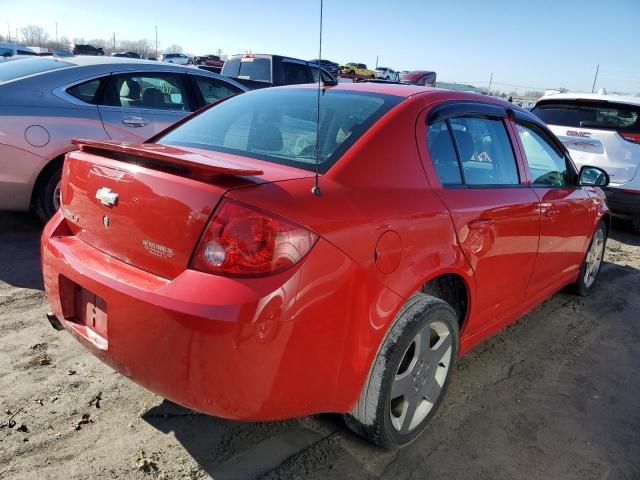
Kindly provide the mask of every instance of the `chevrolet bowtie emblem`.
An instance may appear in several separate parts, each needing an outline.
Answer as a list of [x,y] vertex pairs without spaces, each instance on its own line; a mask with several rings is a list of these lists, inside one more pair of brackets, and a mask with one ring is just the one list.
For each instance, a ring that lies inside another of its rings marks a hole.
[[97,199],[104,205],[108,207],[113,207],[117,202],[118,198],[118,194],[112,191],[108,188],[104,187],[97,190],[95,197]]

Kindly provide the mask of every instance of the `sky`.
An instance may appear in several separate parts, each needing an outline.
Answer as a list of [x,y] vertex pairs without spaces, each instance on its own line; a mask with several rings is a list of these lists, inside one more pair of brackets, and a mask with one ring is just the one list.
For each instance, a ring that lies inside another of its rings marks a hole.
[[[603,87],[609,92],[640,93],[640,53],[638,31],[640,27],[640,0],[494,0],[475,1],[471,0],[324,0],[322,57],[341,63],[358,62],[374,67],[376,63],[399,70],[436,70],[439,81],[452,81],[486,87],[493,72],[493,87],[508,91],[518,86],[518,90],[564,87],[572,90],[591,91],[596,65],[600,65],[596,89]],[[225,53],[276,53],[304,59],[318,58],[320,0],[185,0],[181,2],[157,0],[0,0],[0,31],[5,36],[8,27],[15,36],[15,29],[34,24],[45,28],[53,38],[57,21],[58,35],[73,38],[110,38],[134,40],[145,38],[154,41],[156,24],[160,48],[179,43],[187,53],[196,54],[214,53],[219,47]]]

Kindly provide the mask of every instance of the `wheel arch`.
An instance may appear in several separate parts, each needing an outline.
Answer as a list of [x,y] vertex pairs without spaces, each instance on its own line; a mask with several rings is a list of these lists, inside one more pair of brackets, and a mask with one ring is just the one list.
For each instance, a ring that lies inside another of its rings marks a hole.
[[69,152],[65,152],[50,160],[49,162],[45,164],[38,174],[34,183],[33,184],[30,199],[30,207],[33,207],[35,198],[35,196],[50,172],[58,167],[63,165],[65,156]]

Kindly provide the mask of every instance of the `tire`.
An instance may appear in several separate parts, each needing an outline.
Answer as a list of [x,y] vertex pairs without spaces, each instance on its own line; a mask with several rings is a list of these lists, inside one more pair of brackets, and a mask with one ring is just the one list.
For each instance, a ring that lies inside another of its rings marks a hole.
[[353,70],[352,69],[349,73],[349,74],[351,77],[355,77],[355,71]]
[[384,448],[392,449],[409,444],[422,432],[439,407],[446,392],[458,351],[458,319],[452,307],[444,301],[422,293],[416,293],[410,298],[397,315],[383,341],[359,399],[350,413],[345,415],[346,425],[357,434]]
[[586,253],[581,265],[579,276],[572,289],[574,293],[580,296],[588,296],[596,287],[599,273],[606,246],[607,236],[607,228],[604,222],[600,221],[593,234]]
[[62,167],[62,162],[54,161],[45,168],[38,179],[34,188],[34,192],[32,206],[34,213],[40,218],[42,222],[46,222],[52,217],[59,207],[60,202],[59,198]]

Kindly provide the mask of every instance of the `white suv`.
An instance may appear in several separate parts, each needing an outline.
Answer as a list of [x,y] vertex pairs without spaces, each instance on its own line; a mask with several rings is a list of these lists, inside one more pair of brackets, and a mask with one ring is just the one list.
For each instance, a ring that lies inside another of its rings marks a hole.
[[572,158],[578,166],[589,165],[601,167],[609,174],[611,183],[605,190],[609,207],[613,213],[628,218],[636,232],[640,233],[640,123],[640,96],[626,96],[602,94],[561,93],[543,96],[531,111],[544,121],[569,150]]

